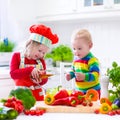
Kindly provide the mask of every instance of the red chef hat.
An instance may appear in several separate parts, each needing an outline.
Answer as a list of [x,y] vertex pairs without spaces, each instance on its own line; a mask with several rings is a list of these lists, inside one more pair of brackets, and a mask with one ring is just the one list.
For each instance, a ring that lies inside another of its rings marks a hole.
[[53,34],[50,28],[44,25],[33,25],[29,28],[31,33],[29,40],[30,39],[34,41],[38,42],[45,45],[49,47],[52,45],[50,44],[54,44],[58,42],[58,36],[55,34]]

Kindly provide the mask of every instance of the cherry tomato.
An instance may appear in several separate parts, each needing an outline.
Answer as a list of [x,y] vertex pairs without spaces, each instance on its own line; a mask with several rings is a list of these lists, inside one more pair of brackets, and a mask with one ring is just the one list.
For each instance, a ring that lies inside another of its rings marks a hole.
[[30,115],[30,110],[24,110],[24,114],[26,115]]

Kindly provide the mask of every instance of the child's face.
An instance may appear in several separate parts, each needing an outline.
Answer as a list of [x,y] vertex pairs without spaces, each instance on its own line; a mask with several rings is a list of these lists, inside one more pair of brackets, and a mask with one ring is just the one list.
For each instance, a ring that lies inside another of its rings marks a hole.
[[42,44],[37,45],[39,46],[33,46],[33,50],[32,48],[30,55],[30,58],[35,60],[39,59],[44,58],[44,57],[47,52],[49,48],[46,46]]
[[74,55],[78,57],[79,58],[83,58],[89,53],[92,46],[92,43],[89,43],[85,40],[81,38],[82,39],[79,38],[77,39],[75,39],[72,43],[72,44]]

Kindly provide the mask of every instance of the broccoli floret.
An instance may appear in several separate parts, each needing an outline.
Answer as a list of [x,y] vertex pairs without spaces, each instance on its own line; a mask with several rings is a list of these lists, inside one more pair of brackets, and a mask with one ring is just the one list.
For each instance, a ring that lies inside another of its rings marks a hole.
[[14,90],[11,90],[10,94],[9,95],[11,98],[13,96],[18,99],[22,101],[25,109],[29,109],[35,105],[36,101],[35,97],[33,96],[31,90],[27,88],[18,88]]

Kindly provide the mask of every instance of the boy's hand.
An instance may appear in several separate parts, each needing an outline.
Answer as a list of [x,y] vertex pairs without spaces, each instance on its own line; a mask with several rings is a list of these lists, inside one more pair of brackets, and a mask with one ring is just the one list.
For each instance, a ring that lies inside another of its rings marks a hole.
[[85,74],[84,74],[80,72],[75,72],[76,79],[81,82],[83,82],[85,78]]
[[65,79],[69,81],[71,79],[71,75],[68,73],[64,76],[67,78]]

